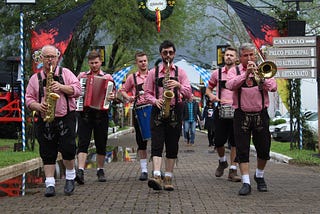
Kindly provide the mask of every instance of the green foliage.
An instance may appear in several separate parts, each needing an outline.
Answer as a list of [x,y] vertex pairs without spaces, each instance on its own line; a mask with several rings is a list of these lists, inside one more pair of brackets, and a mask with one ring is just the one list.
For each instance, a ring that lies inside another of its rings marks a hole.
[[286,120],[284,119],[279,119],[272,121],[271,119],[269,124],[272,125],[276,125],[286,123]]
[[[159,55],[158,50],[158,45],[165,39],[170,38],[177,46],[184,43],[185,32],[186,6],[185,1],[179,1],[175,3],[175,8],[169,18],[166,19],[161,22],[161,31],[159,34],[156,29],[156,23],[146,20],[140,12],[136,1],[119,0],[115,1],[95,0],[93,4],[79,24],[71,42],[65,53],[62,64],[77,74],[83,70],[82,66],[86,60],[86,55],[91,46],[103,45],[107,47],[105,71],[112,73],[120,69],[126,65],[134,63],[134,53],[138,50],[143,50],[150,55],[150,61]],[[24,19],[25,59],[25,71],[31,72],[32,57],[30,39],[31,30],[38,24],[58,16],[66,12],[87,1],[88,0],[68,1],[63,1],[43,0],[31,5],[23,5]],[[20,50],[19,47],[19,17],[20,7],[17,5],[7,5],[2,1],[0,4],[0,21],[0,33],[1,37],[0,42],[1,47],[0,56],[3,57],[13,55],[19,55]],[[87,69],[86,65],[84,69]]]
[[26,150],[25,152],[19,151],[21,152],[14,152],[14,143],[17,143],[17,140],[11,139],[0,139],[0,148],[2,148],[0,151],[0,168],[7,166],[12,165],[19,163],[39,157],[38,147],[38,143],[36,146],[34,151],[32,151]]
[[292,163],[296,164],[315,165],[319,165],[320,163],[320,158],[316,155],[315,151],[311,150],[302,150],[296,149],[298,148],[293,149],[290,147],[290,143],[282,143],[274,141],[273,141],[271,145],[271,151],[285,155],[290,157],[294,159],[289,162]]
[[158,46],[163,39],[171,38],[177,45],[181,44],[183,40],[179,40],[176,38],[183,38],[184,34],[183,16],[185,13],[183,12],[184,2],[178,2],[171,16],[161,22],[161,33],[156,32],[156,22],[151,22],[143,17],[143,15],[139,12],[137,2],[124,0],[112,1],[96,0],[79,27],[77,32],[75,33],[74,38],[68,48],[66,56],[69,60],[64,64],[68,67],[78,72],[82,69],[83,61],[90,46],[101,45],[106,45],[106,65],[103,69],[108,73],[112,73],[119,70],[124,67],[134,63],[134,53],[138,50],[144,50],[149,56],[149,60],[153,59],[154,55],[158,55]]
[[311,150],[315,151],[317,146],[317,141],[315,139],[314,133],[312,132],[305,122],[304,120],[303,125],[303,132],[302,130],[303,138],[303,148],[307,150]]
[[115,124],[113,120],[109,120],[109,128],[115,127]]

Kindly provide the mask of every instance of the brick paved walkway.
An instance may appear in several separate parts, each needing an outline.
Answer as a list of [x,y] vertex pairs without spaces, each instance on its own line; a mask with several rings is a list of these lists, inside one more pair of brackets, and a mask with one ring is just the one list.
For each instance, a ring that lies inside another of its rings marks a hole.
[[[105,169],[107,177],[107,183],[97,183],[94,169],[85,170],[86,185],[77,186],[73,196],[64,196],[63,191],[64,180],[58,180],[56,188],[57,196],[50,198],[44,198],[44,185],[31,189],[27,189],[26,196],[0,198],[0,207],[1,213],[108,213],[132,213],[136,214],[145,213],[178,213],[190,214],[195,213],[200,214],[213,213],[320,213],[320,167],[307,167],[295,166],[273,161],[269,162],[265,174],[269,192],[263,193],[258,192],[252,174],[254,170],[255,158],[253,153],[251,157],[251,172],[252,194],[244,197],[236,195],[242,183],[232,183],[227,180],[227,169],[224,176],[220,178],[214,177],[214,172],[217,166],[217,153],[207,153],[207,139],[205,134],[197,133],[195,147],[184,147],[182,137],[181,142],[178,165],[175,169],[173,182],[175,187],[174,192],[160,191],[154,191],[148,188],[146,181],[139,181],[139,162],[114,162],[106,164]],[[133,133],[109,139],[109,145],[136,147]]]

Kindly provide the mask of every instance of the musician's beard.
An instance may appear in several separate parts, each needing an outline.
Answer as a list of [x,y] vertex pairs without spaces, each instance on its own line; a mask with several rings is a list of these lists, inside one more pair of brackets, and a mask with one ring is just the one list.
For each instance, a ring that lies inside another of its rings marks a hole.
[[[45,67],[44,65],[43,69],[45,73],[49,73],[50,71],[50,64],[48,63],[49,64],[45,64]],[[53,63],[51,64],[52,66],[54,72],[56,68],[56,65]]]
[[169,62],[170,66],[172,64],[173,60],[173,58],[172,60],[169,56],[168,58],[163,58],[163,63],[166,64]]

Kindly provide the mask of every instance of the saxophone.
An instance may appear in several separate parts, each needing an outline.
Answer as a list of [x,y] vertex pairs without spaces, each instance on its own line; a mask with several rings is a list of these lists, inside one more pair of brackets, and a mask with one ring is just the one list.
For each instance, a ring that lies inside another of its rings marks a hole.
[[47,76],[46,89],[46,95],[45,100],[48,106],[46,113],[45,112],[44,122],[51,122],[53,121],[55,117],[55,113],[56,101],[60,98],[59,94],[52,92],[51,85],[53,81],[53,76],[54,74],[53,67],[50,63],[50,70]]
[[163,81],[163,87],[164,91],[163,94],[164,102],[162,106],[162,108],[160,114],[163,119],[167,119],[170,115],[170,107],[171,101],[174,97],[174,95],[173,91],[169,90],[167,86],[167,83],[170,79],[170,63],[168,59],[167,62],[167,67],[165,75]]

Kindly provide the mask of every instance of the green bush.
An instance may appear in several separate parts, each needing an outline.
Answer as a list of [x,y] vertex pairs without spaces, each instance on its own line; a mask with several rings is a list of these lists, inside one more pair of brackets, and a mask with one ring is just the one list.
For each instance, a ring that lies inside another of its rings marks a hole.
[[270,125],[276,125],[286,123],[286,120],[284,119],[278,119],[274,121],[270,120]]

